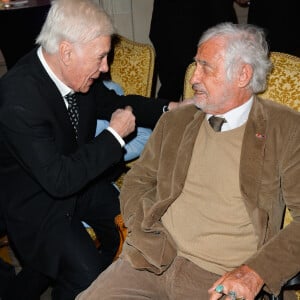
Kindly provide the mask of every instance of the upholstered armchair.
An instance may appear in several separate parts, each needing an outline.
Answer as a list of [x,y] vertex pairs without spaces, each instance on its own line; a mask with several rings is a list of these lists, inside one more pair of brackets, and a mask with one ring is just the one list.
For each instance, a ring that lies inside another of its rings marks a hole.
[[193,63],[189,64],[186,70],[184,81],[183,98],[184,99],[192,98],[194,94],[194,92],[192,88],[192,85],[190,84],[190,80],[194,72],[196,67],[196,63],[195,62],[191,62]]
[[[296,110],[300,111],[300,58],[295,56],[290,55],[285,53],[276,52],[272,52],[270,57],[273,63],[273,69],[268,79],[268,86],[265,92],[259,95],[263,98],[267,99],[271,99],[278,102],[288,106]],[[279,296],[277,297],[273,295],[268,295],[270,300],[284,300],[284,289],[296,289],[300,287],[300,269],[299,272],[296,276],[292,278],[284,285],[282,290]],[[292,218],[288,210],[286,210],[283,227],[290,223]],[[295,291],[298,300],[300,298],[300,290]]]
[[136,94],[148,97],[151,96],[154,68],[154,63],[155,55],[154,48],[149,44],[140,43],[132,41],[120,35],[116,35],[112,43],[113,50],[112,53],[113,55],[110,67],[110,72],[112,80],[120,84],[124,91],[125,95],[132,94]]
[[274,67],[268,79],[268,86],[265,92],[259,95],[263,98],[275,100],[276,101],[289,106],[294,109],[300,111],[300,58],[295,56],[290,55],[285,53],[276,52],[272,52],[270,57],[273,63]]
[[[288,106],[296,110],[300,111],[300,58],[285,53],[275,52],[271,52],[270,57],[273,64],[273,69],[268,78],[268,85],[266,90],[258,96],[260,96],[265,99],[270,99]],[[195,69],[195,63],[193,62],[188,67],[185,74],[183,98],[185,99],[193,97],[193,91],[189,81]],[[288,281],[283,287],[282,291],[278,297],[274,295],[265,295],[271,300],[283,300],[284,289],[297,289],[300,285],[300,272],[295,277]],[[290,223],[292,219],[290,212],[287,210],[285,214],[284,223],[283,227]],[[296,290],[296,298],[300,300],[300,290]]]
[[[151,96],[154,68],[155,52],[153,47],[149,44],[139,43],[128,39],[120,35],[116,35],[112,40],[112,47],[111,56],[109,57],[110,71],[110,75],[111,79],[122,87],[125,95],[134,94],[149,97]],[[119,230],[120,236],[120,245],[115,258],[117,258],[122,250],[122,246],[127,234],[127,230],[124,224],[122,216],[118,215],[115,219],[115,222]],[[98,248],[100,241],[96,237],[95,233],[91,227],[88,227],[87,230]],[[123,173],[116,183],[119,188],[121,187],[124,175]],[[127,166],[130,167],[130,162]]]
[[[120,35],[115,35],[112,41],[112,48],[110,60],[110,78],[121,86],[125,95],[134,94],[149,97],[152,95],[155,55],[155,51],[152,45],[149,44],[136,42],[128,39]],[[119,188],[122,182],[122,176],[117,182]],[[128,163],[129,168],[131,163]]]
[[8,263],[12,263],[11,258],[9,253],[9,249],[8,247],[9,243],[6,235],[5,234],[1,234],[0,237],[0,259]]

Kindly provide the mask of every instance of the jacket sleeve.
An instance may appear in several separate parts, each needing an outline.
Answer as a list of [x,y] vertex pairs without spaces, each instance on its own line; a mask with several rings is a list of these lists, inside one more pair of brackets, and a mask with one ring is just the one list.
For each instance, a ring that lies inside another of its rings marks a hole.
[[146,269],[156,274],[160,274],[166,270],[173,260],[176,254],[176,249],[173,240],[167,231],[163,226],[159,217],[160,213],[156,211],[161,209],[161,205],[163,197],[159,192],[157,185],[158,179],[158,172],[161,159],[160,155],[163,137],[164,115],[159,121],[145,148],[142,155],[126,175],[121,191],[121,209],[125,223],[128,229],[126,240],[123,246],[122,256],[126,258],[135,269]]
[[[298,273],[300,269],[300,261],[299,257],[300,249],[300,186],[299,182],[300,174],[300,133],[299,129],[300,123],[299,115],[294,116],[290,115],[288,119],[285,120],[284,125],[281,129],[284,134],[281,138],[280,142],[284,147],[283,155],[278,160],[278,176],[280,176],[280,185],[278,195],[276,201],[283,199],[286,206],[290,211],[293,218],[292,222],[275,234],[251,257],[245,263],[254,270],[263,278],[267,288],[275,294],[279,294],[281,286],[288,280]],[[280,218],[280,216],[274,214],[271,218]],[[269,224],[277,220],[268,220],[269,226],[273,226]],[[273,151],[276,152],[276,146],[273,146]]]
[[157,175],[160,158],[159,156],[161,144],[163,137],[164,118],[162,117],[157,124],[145,147],[143,152],[138,161],[134,162],[132,167],[126,175],[122,187],[120,197],[121,209],[126,225],[130,228],[130,220],[136,219],[135,221],[139,220],[141,223],[144,218],[144,213],[148,214],[148,211],[156,200]]
[[74,153],[66,154],[62,154],[63,150],[59,149],[54,137],[51,122],[38,113],[18,105],[11,105],[2,108],[0,114],[0,137],[9,151],[30,175],[51,195],[57,197],[65,197],[77,192],[93,179],[120,160],[123,154],[123,151],[118,141],[114,138],[112,134],[106,130],[90,142],[78,148]]
[[101,81],[97,82],[93,86],[93,91],[96,95],[96,99],[98,99],[98,112],[97,110],[98,119],[110,120],[111,115],[115,110],[119,108],[123,108],[128,105],[129,105],[133,108],[133,112],[136,118],[136,125],[139,127],[145,127],[153,129],[159,119],[163,113],[163,107],[168,104],[170,100],[163,99],[149,98],[138,95],[119,95],[105,87]]

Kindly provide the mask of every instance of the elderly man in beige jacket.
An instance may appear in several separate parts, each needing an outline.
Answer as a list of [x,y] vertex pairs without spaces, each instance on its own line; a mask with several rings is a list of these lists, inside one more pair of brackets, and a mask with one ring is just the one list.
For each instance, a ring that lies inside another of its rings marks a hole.
[[[129,232],[120,258],[99,276],[90,287],[79,295],[77,299],[149,299],[162,300],[166,299],[253,300],[263,287],[278,295],[283,283],[299,272],[300,230],[300,113],[272,101],[261,99],[255,95],[265,89],[267,75],[271,68],[265,36],[261,29],[251,25],[234,25],[230,23],[222,23],[206,31],[200,40],[195,58],[196,68],[191,80],[195,93],[194,100],[195,104],[164,114],[160,119],[142,155],[125,178],[121,193],[121,210]],[[289,208],[294,219],[287,227],[281,229],[285,206]],[[220,119],[218,128],[213,122]]]

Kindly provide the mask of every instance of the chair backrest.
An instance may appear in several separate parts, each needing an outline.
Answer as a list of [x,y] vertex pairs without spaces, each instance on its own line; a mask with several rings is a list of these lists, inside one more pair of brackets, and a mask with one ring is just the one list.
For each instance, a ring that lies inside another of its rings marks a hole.
[[125,95],[134,94],[150,97],[151,96],[154,68],[155,51],[152,45],[132,41],[120,35],[116,35],[116,36],[112,43],[113,51],[113,55],[112,62],[110,66],[111,79],[121,85],[124,91]]
[[277,52],[272,52],[270,57],[274,67],[268,78],[268,86],[265,92],[259,94],[262,98],[274,100],[280,103],[287,105],[292,108],[296,110],[300,111],[300,58],[295,56],[290,55],[285,53]]
[[[273,64],[273,69],[269,76],[267,89],[262,93],[259,96],[265,99],[270,99],[283,104],[287,105],[292,108],[296,110],[300,111],[300,58],[295,56],[290,55],[285,53],[277,52],[271,52],[270,57]],[[192,89],[191,85],[189,81],[193,74],[196,66],[194,61],[187,68],[184,81],[184,86],[183,97],[184,99],[193,97],[194,93]],[[284,222],[284,226],[290,222],[292,218],[288,210],[287,210],[285,215]]]
[[194,94],[194,92],[190,83],[191,82],[189,82],[193,74],[196,67],[196,63],[194,62],[193,62],[189,64],[186,70],[184,81],[183,98],[184,99],[192,98]]

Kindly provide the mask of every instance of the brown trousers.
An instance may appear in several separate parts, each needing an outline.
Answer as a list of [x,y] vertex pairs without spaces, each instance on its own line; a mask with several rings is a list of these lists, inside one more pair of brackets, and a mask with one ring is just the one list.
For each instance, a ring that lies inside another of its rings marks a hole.
[[158,275],[144,270],[137,270],[131,267],[127,261],[121,258],[117,260],[101,274],[97,278],[88,289],[79,294],[75,300],[119,300],[146,299],[165,300],[169,299],[176,300],[188,299],[191,300],[196,299],[200,300],[209,299],[208,290],[219,277],[218,275],[211,273],[200,268],[193,263],[182,257],[176,257],[169,269],[162,274]]

